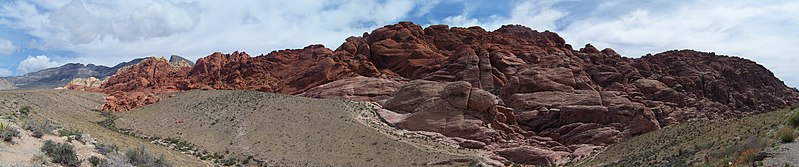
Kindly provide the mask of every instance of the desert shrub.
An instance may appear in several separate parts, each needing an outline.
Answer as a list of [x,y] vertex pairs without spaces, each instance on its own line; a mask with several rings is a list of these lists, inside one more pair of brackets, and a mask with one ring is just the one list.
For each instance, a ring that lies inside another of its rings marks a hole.
[[148,152],[144,146],[139,147],[141,148],[137,148],[129,150],[125,154],[130,163],[131,164],[137,166],[141,166],[162,167],[170,167],[172,166],[170,162],[165,159],[162,155],[157,158],[155,156]]
[[59,135],[59,136],[64,137],[64,136],[68,137],[68,140],[80,140],[81,138],[82,133],[78,130],[61,129],[58,131]]
[[793,111],[790,116],[788,120],[788,123],[791,127],[796,128],[798,125],[799,127],[799,111]]
[[780,141],[784,143],[788,143],[792,142],[796,139],[797,135],[796,131],[793,128],[789,127],[781,127],[777,132],[777,136]]
[[108,144],[97,144],[95,147],[95,148],[100,154],[105,155],[110,155],[108,154],[113,153],[117,151],[118,151],[118,147],[115,145],[110,143]]
[[12,140],[14,137],[18,137],[20,133],[16,128],[10,127],[5,127],[1,129],[0,130],[0,139],[1,137],[3,141],[8,142],[12,141]]
[[52,134],[52,131],[56,129],[57,127],[52,124],[49,120],[41,121],[31,120],[27,120],[24,125],[24,129],[31,131],[33,137],[40,138],[45,134]]
[[118,130],[115,125],[115,120],[118,118],[110,112],[104,112],[100,111],[100,113],[105,119],[96,123],[101,126],[112,130],[117,131]]
[[87,159],[91,166],[96,167],[100,165],[106,165],[108,163],[105,159],[101,159],[101,158],[95,156],[91,156],[91,157]]
[[24,106],[22,107],[17,111],[20,113],[20,114],[25,116],[29,115],[32,110],[33,109],[29,106]]
[[43,152],[52,159],[51,162],[60,164],[64,166],[72,167],[76,167],[80,166],[81,162],[78,158],[73,146],[67,143],[57,143],[50,140],[47,140],[41,148],[42,153]]
[[57,132],[59,132],[59,136],[80,136],[82,133],[81,134],[80,130],[72,130],[66,129],[62,129]]

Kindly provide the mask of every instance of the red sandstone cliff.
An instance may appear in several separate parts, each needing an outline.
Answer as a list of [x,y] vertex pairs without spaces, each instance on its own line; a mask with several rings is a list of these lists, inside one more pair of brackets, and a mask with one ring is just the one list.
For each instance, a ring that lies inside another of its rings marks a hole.
[[334,51],[317,44],[296,50],[282,50],[254,57],[242,52],[228,54],[216,53],[200,59],[193,67],[172,68],[166,60],[151,58],[118,73],[101,87],[108,96],[104,110],[125,111],[159,101],[159,94],[194,89],[246,89],[323,98],[341,98],[379,102],[386,107],[380,113],[399,128],[438,132],[450,137],[462,138],[466,147],[492,150],[508,160],[531,164],[565,161],[586,156],[592,151],[606,145],[672,124],[693,119],[710,119],[739,116],[770,111],[799,102],[799,92],[786,86],[764,67],[745,59],[688,50],[666,52],[635,59],[622,57],[611,49],[600,50],[589,45],[576,50],[554,32],[539,32],[519,25],[509,25],[490,32],[478,27],[456,28],[440,25],[424,28],[407,21],[377,29],[360,37],[351,37]]

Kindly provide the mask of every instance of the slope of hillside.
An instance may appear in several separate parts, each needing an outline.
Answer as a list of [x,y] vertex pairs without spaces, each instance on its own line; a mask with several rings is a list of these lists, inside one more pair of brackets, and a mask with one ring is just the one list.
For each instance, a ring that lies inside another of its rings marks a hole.
[[[678,124],[645,134],[608,146],[607,149],[593,157],[571,165],[578,166],[725,166],[731,164],[738,166],[748,166],[751,160],[747,159],[744,152],[750,151],[751,156],[757,155],[762,150],[776,144],[777,138],[775,131],[785,123],[792,110],[783,109],[781,110],[739,118],[720,120],[702,120]],[[782,167],[783,163],[772,163],[771,167],[777,164]],[[799,112],[799,109],[794,109],[793,112]]]
[[445,146],[435,147],[427,147],[410,143],[411,139],[396,138],[378,131],[358,122],[357,118],[360,113],[371,109],[367,104],[338,100],[313,99],[252,91],[190,91],[175,94],[172,98],[128,112],[118,113],[117,127],[134,131],[145,135],[163,138],[176,138],[190,143],[210,152],[221,153],[228,157],[243,159],[250,157],[269,165],[292,166],[412,166],[442,162],[465,161],[463,165],[479,160],[473,152]]
[[141,139],[125,135],[102,127],[96,123],[105,119],[97,110],[103,103],[103,95],[98,93],[90,93],[77,91],[63,90],[50,90],[12,90],[0,91],[0,114],[4,115],[18,110],[24,106],[30,106],[32,109],[31,115],[34,119],[41,120],[47,119],[65,128],[76,129],[90,134],[97,139],[97,143],[113,143],[120,147],[121,150],[125,150],[139,147],[143,145],[156,155],[163,155],[177,166],[195,167],[200,166],[206,166],[207,163],[175,151],[153,144]]

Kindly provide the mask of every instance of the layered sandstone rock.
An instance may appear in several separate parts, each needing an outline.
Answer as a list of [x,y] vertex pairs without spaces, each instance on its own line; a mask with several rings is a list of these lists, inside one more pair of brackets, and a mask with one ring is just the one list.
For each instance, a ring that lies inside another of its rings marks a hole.
[[521,129],[516,126],[516,120],[512,109],[503,106],[501,99],[481,89],[474,87],[467,82],[439,82],[419,80],[414,80],[404,86],[384,104],[384,108],[396,113],[395,119],[389,119],[390,123],[404,129],[419,131],[437,132],[446,136],[455,137],[479,141],[485,143],[495,143],[504,139],[519,139],[523,138]]
[[335,81],[312,88],[304,92],[300,96],[316,98],[335,99],[346,99],[360,101],[368,101],[384,103],[387,100],[406,82],[402,81],[398,81],[387,79],[358,76],[356,77],[345,79]]
[[118,111],[126,111],[138,107],[157,102],[162,98],[157,95],[189,89],[186,77],[190,67],[174,68],[166,59],[150,57],[143,60],[137,64],[122,69],[115,75],[110,78],[102,86],[102,92],[108,95],[103,110]]
[[90,91],[95,92],[99,92],[103,91],[99,88],[106,82],[107,78],[102,80],[98,79],[94,77],[91,77],[87,78],[76,78],[69,82],[65,87],[67,89],[73,90]]
[[337,98],[379,102],[386,108],[377,112],[388,122],[402,129],[437,132],[457,139],[463,147],[491,150],[507,160],[528,164],[560,164],[587,156],[604,146],[669,125],[695,119],[712,119],[741,116],[769,111],[799,102],[799,92],[786,86],[765,68],[749,60],[688,50],[672,51],[636,58],[625,58],[610,48],[600,50],[589,44],[577,50],[554,32],[540,32],[518,25],[507,25],[491,32],[478,27],[462,28],[439,25],[423,28],[407,21],[377,29],[360,37],[349,37],[335,52],[318,44],[301,49],[278,51],[255,57],[239,51],[229,54],[216,53],[201,59],[192,67],[172,68],[169,62],[158,59],[148,59],[111,78],[101,89],[109,95],[106,110],[124,111],[157,101],[159,94],[192,89],[247,89],[323,98]]

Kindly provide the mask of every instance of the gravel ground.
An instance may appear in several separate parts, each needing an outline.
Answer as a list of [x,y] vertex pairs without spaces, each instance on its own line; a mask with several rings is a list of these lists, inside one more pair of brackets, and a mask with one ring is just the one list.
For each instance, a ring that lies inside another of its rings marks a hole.
[[[406,139],[392,137],[359,123],[357,114],[371,106],[360,103],[338,100],[315,99],[253,91],[190,91],[179,93],[158,103],[118,114],[117,127],[130,129],[149,136],[153,136],[177,138],[195,144],[201,148],[213,152],[225,153],[226,157],[244,158],[249,156],[275,166],[423,166],[440,162],[459,162],[475,160],[479,158],[449,151],[443,147],[428,147],[406,143]],[[458,164],[442,163],[449,165]]]
[[771,167],[781,167],[787,165],[794,166],[799,165],[799,142],[795,142],[791,143],[783,144],[771,150],[767,151],[771,156],[766,158],[763,162],[764,166]]

